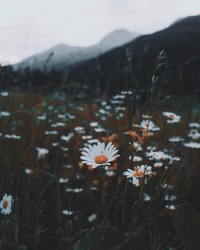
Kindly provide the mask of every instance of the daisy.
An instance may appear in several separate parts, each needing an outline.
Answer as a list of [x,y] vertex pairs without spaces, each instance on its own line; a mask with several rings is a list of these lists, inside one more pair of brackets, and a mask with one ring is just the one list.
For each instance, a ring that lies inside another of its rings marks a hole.
[[163,166],[163,163],[161,162],[155,162],[154,165],[154,167],[159,168]]
[[69,210],[62,210],[62,213],[65,215],[72,215],[73,213],[73,211]]
[[184,141],[184,139],[182,137],[178,136],[173,136],[169,138],[170,143],[171,142],[175,142],[173,143]]
[[119,157],[120,156],[115,154],[118,152],[118,151],[114,145],[110,141],[105,148],[105,143],[98,142],[98,144],[96,145],[90,146],[92,145],[88,145],[89,148],[84,147],[83,149],[81,158],[83,163],[88,165],[92,165],[92,168],[95,168],[102,165],[110,165],[109,161],[110,162],[112,161],[117,157]]
[[167,156],[164,152],[160,151],[155,151],[151,150],[150,152],[146,152],[146,156],[151,160],[155,160],[153,159],[157,160],[161,160],[162,158],[162,160],[168,158],[168,154]]
[[192,142],[182,144],[186,147],[195,148],[200,148],[200,143],[194,142],[190,141]]
[[4,214],[10,214],[12,210],[11,208],[13,199],[12,200],[12,196],[10,195],[5,194],[3,197],[2,202],[1,200],[0,205],[1,213]]
[[143,158],[139,156],[136,156],[132,157],[134,156],[129,156],[129,160],[132,160],[134,162],[138,162],[143,160]]
[[175,113],[169,112],[162,112],[162,114],[170,119],[171,120],[167,120],[167,123],[178,123],[180,121],[181,117],[181,116],[176,115]]
[[144,165],[142,165],[136,168],[134,169],[136,170],[126,169],[128,170],[124,172],[123,175],[125,175],[127,179],[128,178],[138,178],[142,177],[146,175],[151,175],[152,173],[152,167],[150,166]]
[[157,131],[161,129],[153,123],[155,122],[148,120],[144,120],[140,123],[140,127],[146,130],[151,131]]
[[190,124],[189,122],[189,127],[191,128],[195,127],[196,128],[200,128],[200,124],[195,122],[191,122]]
[[45,148],[36,147],[36,149],[38,152],[38,159],[44,158],[46,154],[50,153],[49,152],[49,150]]
[[188,135],[188,137],[190,137],[195,140],[199,138],[200,137],[200,133],[195,129],[191,129]]
[[93,222],[95,219],[96,221],[97,215],[95,214],[93,214],[89,216],[88,219],[89,222]]
[[25,173],[29,175],[29,174],[33,174],[35,172],[33,170],[26,168],[25,171]]

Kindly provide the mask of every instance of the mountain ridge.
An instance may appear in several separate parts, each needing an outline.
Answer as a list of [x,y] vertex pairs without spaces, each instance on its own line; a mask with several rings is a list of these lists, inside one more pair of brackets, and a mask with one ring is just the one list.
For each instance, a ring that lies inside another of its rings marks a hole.
[[12,65],[14,70],[22,70],[27,67],[31,69],[38,69],[43,70],[44,66],[49,70],[53,69],[53,68],[58,70],[61,68],[57,65],[62,65],[62,63],[67,67],[70,65],[96,57],[103,53],[104,53],[111,49],[122,45],[134,39],[139,36],[139,33],[130,32],[124,29],[119,29],[111,32],[104,36],[97,44],[85,47],[74,46],[70,46],[63,43],[58,44],[42,52],[28,57],[24,59],[20,62]]

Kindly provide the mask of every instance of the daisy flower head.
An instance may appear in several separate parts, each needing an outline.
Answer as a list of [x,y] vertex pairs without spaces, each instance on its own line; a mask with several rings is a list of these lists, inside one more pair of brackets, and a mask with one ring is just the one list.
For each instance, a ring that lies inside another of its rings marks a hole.
[[13,199],[11,195],[9,195],[5,194],[3,197],[3,198],[0,203],[0,207],[2,215],[3,214],[10,214],[12,210],[11,208],[12,206]]
[[162,114],[168,118],[169,118],[167,121],[167,123],[176,123],[180,122],[181,116],[176,115],[175,113],[169,112],[162,112]]
[[142,166],[135,167],[134,170],[128,169],[126,169],[128,170],[124,172],[123,175],[126,175],[127,178],[136,177],[134,178],[142,177],[146,175],[150,175],[152,172],[152,167],[150,166],[144,165],[140,165]]
[[197,129],[191,129],[188,135],[188,137],[190,137],[195,140],[199,138],[200,136],[200,134]]
[[156,131],[160,130],[160,128],[154,124],[154,122],[150,120],[143,120],[142,122],[141,120],[140,127],[141,128],[145,130],[152,131]]
[[95,167],[101,166],[110,165],[110,162],[114,160],[116,158],[120,156],[121,155],[117,155],[118,150],[116,148],[112,143],[113,142],[109,142],[106,147],[105,144],[105,143],[98,142],[97,145],[92,145],[94,146],[88,145],[88,148],[86,147],[83,148],[82,154],[81,158],[83,163],[88,165],[92,165],[92,168],[97,168]]

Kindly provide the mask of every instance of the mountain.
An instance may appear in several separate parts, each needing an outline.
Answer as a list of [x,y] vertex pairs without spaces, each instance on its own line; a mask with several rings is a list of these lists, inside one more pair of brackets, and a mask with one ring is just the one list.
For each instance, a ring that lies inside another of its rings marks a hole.
[[120,29],[112,32],[107,35],[97,44],[92,46],[86,47],[74,47],[63,44],[59,44],[43,52],[29,57],[23,60],[19,63],[13,65],[13,70],[23,69],[27,67],[31,69],[39,69],[43,70],[45,66],[48,71],[53,68],[57,70],[64,69],[66,70],[68,67],[77,63],[83,61],[96,57],[103,53],[107,52],[109,50],[122,45],[134,39],[140,35],[137,33],[130,32],[124,29]]
[[166,65],[162,67],[159,71],[160,76],[159,81],[156,86],[160,92],[168,91],[171,93],[200,94],[200,23],[200,15],[196,16],[191,16],[184,18],[178,20],[166,28],[153,34],[143,35],[138,37],[132,41],[121,46],[113,49],[99,56],[98,60],[92,59],[85,62],[81,62],[73,66],[68,74],[68,82],[79,82],[84,84],[86,82],[98,83],[101,87],[102,92],[106,89],[110,92],[118,92],[126,86],[131,89],[136,87],[145,91],[149,90],[154,72],[157,57],[160,52],[164,50],[166,55]]
[[130,32],[124,29],[118,29],[120,30],[115,30],[107,35],[102,39],[99,41],[98,45],[102,47],[102,48],[106,48],[109,49],[113,48],[113,43],[114,45],[114,47],[118,47],[122,45],[131,41],[138,36],[139,36],[139,34]]

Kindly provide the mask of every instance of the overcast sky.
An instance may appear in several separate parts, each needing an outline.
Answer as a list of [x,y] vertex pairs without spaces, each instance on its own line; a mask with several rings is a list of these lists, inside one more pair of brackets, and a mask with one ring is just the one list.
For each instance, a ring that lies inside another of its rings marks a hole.
[[59,43],[64,43],[68,45],[88,46],[96,43],[104,36],[115,29],[124,28],[130,31],[139,32],[140,34],[151,33],[169,26],[176,19],[190,15],[196,15],[200,14],[200,0],[0,0],[1,11],[0,16],[0,63],[4,64],[7,62],[13,63],[21,60],[24,58],[47,49]]

